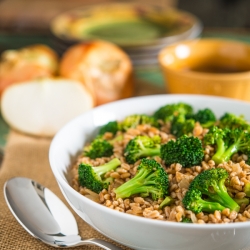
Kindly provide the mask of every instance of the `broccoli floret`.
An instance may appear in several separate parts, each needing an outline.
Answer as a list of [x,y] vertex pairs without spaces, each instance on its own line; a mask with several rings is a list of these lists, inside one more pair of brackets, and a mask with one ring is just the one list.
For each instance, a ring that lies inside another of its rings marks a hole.
[[217,125],[221,128],[225,128],[234,129],[239,128],[243,130],[247,130],[250,131],[250,125],[248,121],[247,121],[243,115],[238,115],[230,113],[225,113],[219,120],[219,124]]
[[193,117],[194,120],[199,122],[203,128],[208,128],[214,125],[217,119],[214,113],[211,109],[207,108],[199,110],[198,111]]
[[200,165],[203,159],[204,155],[204,153],[201,140],[196,137],[184,135],[175,140],[171,140],[161,146],[161,158],[164,160],[165,164],[169,166],[174,163],[179,163],[184,167],[190,167],[198,165]]
[[165,198],[160,204],[159,208],[161,209],[165,207],[166,206],[168,206],[174,203],[174,199],[170,196],[169,196],[165,197]]
[[190,105],[189,104],[180,102],[181,103],[172,104],[168,104],[159,108],[153,115],[157,120],[162,120],[165,122],[172,121],[174,117],[179,115],[181,114],[185,115],[189,114],[193,114],[193,107]]
[[221,203],[211,201],[207,201],[203,199],[202,198],[202,192],[197,189],[190,188],[186,193],[182,201],[183,204],[186,209],[189,210],[193,211],[195,213],[205,212],[212,213],[217,210],[220,211],[224,210],[226,208],[220,204]]
[[98,136],[88,145],[83,148],[83,154],[84,156],[88,156],[89,158],[94,159],[102,157],[110,157],[113,153],[113,145],[108,141]]
[[101,127],[99,131],[98,135],[103,135],[107,132],[109,132],[113,134],[114,135],[118,132],[120,128],[119,129],[119,125],[117,121],[111,121]]
[[115,158],[113,159],[107,163],[100,166],[95,167],[89,164],[81,163],[78,168],[79,180],[80,185],[89,189],[93,191],[94,192],[99,193],[104,189],[108,187],[110,181],[110,177],[108,179],[104,177],[106,173],[117,168],[121,163],[119,159]]
[[161,138],[157,135],[153,137],[152,138],[148,136],[141,135],[135,137],[129,141],[125,148],[124,153],[125,158],[128,163],[131,164],[135,163],[138,160],[145,157],[160,155],[160,148]]
[[143,114],[136,114],[132,115],[125,117],[125,119],[119,122],[119,128],[124,131],[126,131],[131,128],[135,128],[139,125],[143,124],[147,124],[152,126],[155,127],[159,127],[158,121],[152,116],[150,116]]
[[168,193],[169,183],[168,175],[160,164],[156,160],[152,159],[143,158],[140,163],[138,167],[137,171],[134,177],[117,188],[115,190],[116,198],[127,198],[135,194],[139,194],[144,197],[151,196],[152,199],[155,200],[166,197]]
[[193,223],[191,219],[187,217],[183,217],[181,223]]
[[216,145],[216,149],[215,153],[212,157],[212,160],[214,160],[216,164],[229,161],[234,153],[243,153],[247,155],[248,156],[250,156],[250,133],[244,130],[238,128],[234,129],[230,129],[226,128],[222,129],[215,126],[213,126],[205,136],[204,138],[204,142],[205,144]]
[[225,169],[221,168],[213,168],[204,171],[197,175],[191,183],[189,189],[190,190],[198,190],[202,193],[200,194],[207,196],[209,199],[209,201],[217,202],[222,206],[231,210],[236,211],[238,212],[240,208],[238,204],[231,198],[227,191],[225,184],[226,181],[229,176],[228,172]]
[[174,116],[171,123],[171,127],[170,132],[177,137],[179,137],[183,135],[186,135],[191,136],[195,127],[196,122],[200,123],[202,127],[207,128],[208,128],[214,125],[216,121],[216,119],[215,115],[211,109],[206,108],[206,109],[199,110],[197,113],[180,114],[176,116]]
[[186,135],[191,136],[193,132],[193,130],[195,126],[195,120],[191,118],[188,118],[188,120],[184,114],[181,114],[177,116],[174,116],[172,121],[171,124],[170,132],[177,137],[182,137],[180,136]]
[[228,139],[227,135],[228,131],[227,129],[221,129],[214,125],[204,137],[204,143],[208,145],[216,145],[216,151],[214,155],[212,157],[212,161],[213,159],[216,163],[220,163],[221,161],[221,156],[225,151],[228,146]]
[[147,124],[158,128],[159,126],[159,124],[155,117],[144,114],[133,114],[135,115],[130,115],[126,117],[121,121],[111,121],[101,127],[99,131],[98,135],[103,135],[107,132],[109,132],[113,134],[114,135],[119,131],[126,131],[131,128],[136,128],[138,125],[143,124]]

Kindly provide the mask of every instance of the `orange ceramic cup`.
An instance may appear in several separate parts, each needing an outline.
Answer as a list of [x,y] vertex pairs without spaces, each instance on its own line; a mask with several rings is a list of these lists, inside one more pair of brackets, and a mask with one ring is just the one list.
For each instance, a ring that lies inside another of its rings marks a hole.
[[237,41],[218,39],[198,39],[194,40],[190,40],[177,43],[162,49],[159,54],[159,61],[164,77],[167,90],[170,93],[201,94],[227,97],[250,101],[250,45],[246,43]]

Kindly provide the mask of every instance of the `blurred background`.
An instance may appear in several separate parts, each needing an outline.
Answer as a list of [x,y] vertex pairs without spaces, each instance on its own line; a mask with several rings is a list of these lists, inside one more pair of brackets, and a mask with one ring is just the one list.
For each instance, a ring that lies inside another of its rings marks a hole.
[[[83,9],[100,4],[109,3],[138,3],[143,6],[150,5],[157,5],[160,11],[162,9],[174,8],[178,10],[185,11],[197,18],[199,24],[192,38],[197,37],[208,37],[224,38],[246,42],[250,42],[250,17],[249,13],[250,5],[250,0],[161,0],[157,1],[153,0],[122,1],[114,0],[35,0],[0,0],[0,52],[5,50],[16,49],[29,45],[40,43],[51,47],[61,55],[72,43],[63,42],[57,39],[51,30],[51,21],[63,13],[73,10]],[[144,48],[144,50],[131,50],[130,55],[133,60],[134,64],[136,82],[135,89],[136,87],[135,95],[144,95],[151,94],[166,93],[163,77],[157,62],[157,54],[159,50]],[[0,130],[4,131],[8,128],[5,124],[0,122]],[[138,61],[134,60],[133,56],[137,57]],[[147,59],[138,60],[139,57]],[[151,54],[154,57],[152,61]]]
[[[50,43],[50,34],[49,27],[51,19],[63,12],[80,7],[102,3],[111,2],[140,2],[144,4],[155,4],[156,2],[152,0],[136,1],[93,0],[45,0],[41,1],[23,0],[0,0],[0,43],[1,49],[20,46],[39,41],[43,42]],[[250,27],[250,18],[249,13],[250,5],[250,1],[246,0],[164,0],[160,0],[156,3],[165,7],[168,6],[187,11],[195,15],[202,21],[204,28],[202,35],[205,36],[225,36],[230,37],[232,36],[237,39],[248,39],[248,30]],[[15,39],[18,34],[18,41]]]
[[[84,5],[90,5],[107,2],[140,2],[144,4],[155,4],[156,2],[152,0],[136,1],[126,1],[104,0],[73,0],[69,1],[65,0],[45,0],[41,1],[23,0],[0,0],[0,28],[1,32],[27,33],[31,32],[48,34],[49,24],[51,19],[61,13],[70,9],[81,7]],[[250,2],[246,0],[180,0],[160,0],[156,3],[163,6],[169,6],[176,7],[194,14],[202,20],[205,30],[210,28],[217,29],[221,28],[246,30],[250,28],[250,18],[249,14]]]
[[189,11],[198,16],[203,22],[206,28],[239,28],[246,29],[250,28],[250,19],[249,14],[250,2],[247,0],[208,0],[210,1],[202,0],[191,0],[187,1],[183,0],[178,0],[177,6],[182,9]]
[[[157,1],[151,0],[124,1],[112,0],[45,0],[41,1],[37,0],[0,0],[0,52],[7,49],[14,49],[36,43],[42,43],[48,45],[61,54],[62,50],[59,51],[58,43],[52,35],[50,28],[51,20],[59,15],[72,9],[76,9],[100,4],[105,3],[120,3],[124,2],[139,3],[143,5],[152,4],[156,4],[165,8],[171,7],[186,11],[197,17],[202,22],[202,29],[199,36],[204,37],[215,37],[232,39],[246,42],[250,42],[250,17],[249,13],[250,5],[250,0],[161,0]],[[163,79],[156,64],[154,63],[145,67],[137,67],[135,72],[138,79],[148,82],[151,85],[161,88],[154,91],[159,92],[163,91]]]
[[250,17],[249,15],[250,1],[246,0],[173,0],[161,0],[157,1],[149,0],[126,1],[110,0],[45,0],[41,1],[23,0],[0,0],[0,51],[7,49],[18,48],[22,46],[39,42],[55,47],[50,31],[50,23],[53,18],[66,11],[73,9],[82,8],[83,6],[96,5],[102,3],[114,3],[129,2],[133,3],[138,2],[145,5],[150,4],[156,4],[164,7],[168,6],[189,12],[193,14],[200,19],[203,25],[201,36],[206,37],[223,37],[248,41],[249,37],[248,31],[250,27]]
[[246,41],[250,41],[249,37],[250,19],[249,13],[250,5],[250,1],[246,0],[173,0],[160,0],[156,2],[152,0],[125,1],[111,0],[45,0],[41,1],[23,0],[0,0],[0,51],[7,49],[13,49],[36,43],[43,43],[52,47],[57,50],[55,42],[51,35],[50,26],[51,20],[60,14],[69,10],[91,5],[95,5],[103,3],[121,3],[123,2],[140,3],[144,5],[151,4],[156,4],[165,8],[172,7],[189,12],[199,18],[203,26],[201,37],[223,37]]

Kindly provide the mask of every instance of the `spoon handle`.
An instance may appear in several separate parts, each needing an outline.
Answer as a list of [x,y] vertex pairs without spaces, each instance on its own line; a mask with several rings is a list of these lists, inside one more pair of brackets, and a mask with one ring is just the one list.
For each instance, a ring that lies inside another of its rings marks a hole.
[[81,240],[80,245],[90,244],[99,246],[100,247],[107,250],[121,250],[123,249],[113,244],[103,240],[99,239],[91,238],[93,239],[87,239]]

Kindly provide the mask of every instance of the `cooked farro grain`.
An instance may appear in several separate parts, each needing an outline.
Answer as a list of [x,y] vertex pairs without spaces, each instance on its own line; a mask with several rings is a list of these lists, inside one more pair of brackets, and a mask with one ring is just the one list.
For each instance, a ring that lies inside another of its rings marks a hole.
[[[200,166],[196,166],[189,168],[184,168],[178,163],[166,167],[164,163],[160,157],[153,158],[160,163],[168,174],[170,183],[169,195],[175,200],[172,204],[161,209],[159,206],[162,200],[154,201],[148,197],[147,198],[134,195],[129,198],[123,199],[116,199],[114,189],[130,179],[134,177],[140,161],[138,161],[134,164],[128,164],[125,160],[123,154],[124,148],[131,139],[138,135],[147,135],[151,137],[155,135],[159,135],[163,144],[175,138],[170,132],[170,125],[162,123],[162,127],[159,129],[146,125],[140,125],[123,133],[123,140],[114,144],[114,154],[110,157],[98,158],[94,160],[84,156],[79,156],[76,163],[72,166],[71,170],[73,178],[72,181],[72,187],[80,193],[109,208],[117,210],[121,212],[143,217],[167,221],[181,222],[184,217],[189,218],[194,223],[202,224],[207,223],[221,223],[242,222],[250,220],[250,206],[242,206],[240,212],[231,211],[227,208],[222,211],[216,211],[210,214],[201,212],[202,213],[195,214],[191,211],[185,209],[182,203],[182,200],[192,180],[200,173],[205,170],[217,167],[221,167],[227,170],[229,174],[229,179],[227,186],[229,195],[236,198],[245,198],[244,188],[245,184],[250,182],[250,166],[246,164],[247,156],[235,154],[229,162],[220,164],[217,166],[211,158],[215,151],[212,146],[206,146],[204,150],[205,155],[204,160]],[[78,178],[78,166],[81,162],[93,164],[95,166],[100,165],[117,156],[122,161],[121,166],[107,174],[106,177],[110,177],[114,178],[114,182],[110,184],[109,188],[101,191],[99,195],[79,185]],[[193,134],[201,139],[208,130],[203,128],[197,122]],[[103,136],[108,139],[113,137],[111,133],[107,133]]]

